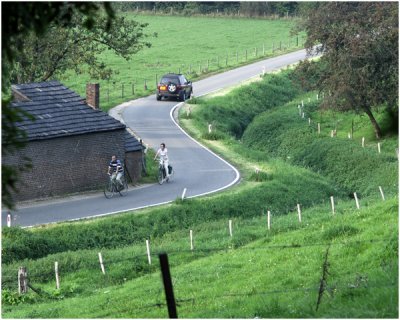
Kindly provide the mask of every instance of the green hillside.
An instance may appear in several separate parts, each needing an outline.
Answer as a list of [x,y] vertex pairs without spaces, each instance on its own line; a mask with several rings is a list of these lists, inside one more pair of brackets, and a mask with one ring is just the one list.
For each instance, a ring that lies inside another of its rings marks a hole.
[[103,53],[100,59],[116,71],[111,80],[102,80],[90,79],[89,74],[66,74],[61,81],[70,88],[85,97],[86,83],[95,81],[100,83],[100,106],[105,111],[118,104],[140,97],[155,93],[156,83],[163,74],[171,72],[182,72],[191,80],[196,80],[210,74],[239,66],[257,60],[279,55],[285,52],[299,50],[304,40],[303,35],[293,37],[290,33],[295,24],[295,20],[281,19],[277,20],[253,19],[233,19],[217,17],[192,17],[141,15],[126,13],[127,18],[143,23],[149,23],[144,32],[149,35],[148,41],[152,44],[151,48],[145,48],[133,56],[131,60],[127,61],[110,52]]
[[[168,252],[179,318],[398,318],[398,169],[395,154],[398,138],[388,130],[379,154],[368,123],[362,116],[348,113],[333,115],[317,111],[315,93],[302,93],[292,85],[287,71],[238,88],[221,96],[194,99],[181,110],[180,123],[194,136],[237,166],[242,176],[241,183],[222,193],[197,199],[177,200],[171,205],[82,222],[62,223],[42,228],[25,229],[3,228],[2,275],[2,318],[168,318],[157,253]],[[31,285],[37,291],[18,296],[16,274],[19,266],[27,266]],[[59,262],[61,289],[55,289],[54,261]],[[352,140],[347,138],[348,123],[356,124]],[[151,240],[151,265],[148,260],[145,240]],[[98,258],[98,252],[102,253],[106,273],[102,274]],[[307,117],[300,116],[298,107],[302,100]],[[331,139],[330,132],[336,123],[337,134]],[[364,148],[358,142],[363,135],[367,139]],[[194,238],[192,251],[189,239],[190,229]],[[315,125],[318,120],[322,129],[319,135]],[[359,210],[354,199],[354,191],[358,194]],[[213,123],[213,132],[208,133],[208,123]],[[267,223],[267,211],[270,211],[270,230]],[[384,192],[385,200],[380,196],[379,185]],[[232,224],[232,237],[229,228],[229,219]],[[385,121],[383,112],[378,119]],[[331,203],[331,196],[334,202],[334,212]]]

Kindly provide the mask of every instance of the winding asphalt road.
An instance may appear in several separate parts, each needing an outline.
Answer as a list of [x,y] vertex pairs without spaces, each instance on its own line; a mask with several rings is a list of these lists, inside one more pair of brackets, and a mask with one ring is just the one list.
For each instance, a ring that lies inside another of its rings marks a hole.
[[[12,225],[29,226],[103,216],[168,203],[182,196],[183,191],[186,187],[186,197],[195,197],[219,191],[229,187],[238,182],[240,176],[237,170],[227,162],[199,144],[187,135],[177,124],[174,119],[174,113],[180,104],[173,101],[156,101],[155,94],[148,97],[128,102],[115,108],[125,124],[129,127],[151,147],[156,149],[162,141],[167,145],[170,161],[175,171],[172,181],[163,185],[153,184],[131,189],[125,197],[115,197],[107,200],[102,193],[93,194],[40,202],[23,206],[17,206],[17,210],[12,213]],[[239,84],[243,81],[259,75],[264,71],[269,72],[297,62],[306,58],[305,49],[296,52],[269,59],[219,74],[197,82],[193,84],[194,96],[201,96],[217,90]],[[2,224],[6,225],[6,211],[2,210]]]

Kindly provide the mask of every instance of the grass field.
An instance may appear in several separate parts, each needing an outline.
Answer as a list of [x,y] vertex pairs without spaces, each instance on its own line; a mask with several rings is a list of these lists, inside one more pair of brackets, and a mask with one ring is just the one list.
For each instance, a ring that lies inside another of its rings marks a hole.
[[[374,147],[355,154],[360,165],[368,168],[358,180],[341,183],[342,167],[320,168],[301,167],[282,157],[278,151],[276,157],[261,147],[249,147],[251,139],[274,138],[269,141],[280,150],[287,150],[281,146],[299,144],[297,129],[309,125],[298,115],[297,104],[312,95],[293,91],[286,76],[278,75],[264,80],[256,86],[237,88],[224,96],[192,100],[192,114],[187,118],[185,107],[181,111],[180,123],[195,137],[237,166],[242,174],[242,182],[225,192],[202,198],[175,202],[167,206],[83,222],[65,223],[23,231],[13,228],[3,230],[2,301],[2,318],[168,318],[157,253],[168,252],[179,318],[398,318],[398,169],[393,167],[393,156],[390,149],[383,150],[384,171],[380,171],[390,183],[385,187],[386,201],[382,200],[378,190],[366,190],[360,201],[360,210],[346,192],[352,183],[361,188],[368,182],[373,185],[380,182],[376,165]],[[286,132],[258,137],[248,131],[266,116],[278,114],[277,128],[284,127]],[[16,271],[20,265],[27,266],[32,284],[39,292],[20,297],[16,292]],[[220,117],[229,112],[229,121],[214,135],[207,135],[207,118],[219,112]],[[327,130],[322,133],[330,139],[325,140],[314,135],[308,137],[340,151],[348,138],[339,134],[334,144]],[[367,123],[359,121],[355,134],[368,136],[372,130]],[[55,290],[54,261],[60,264],[61,290]],[[358,117],[349,113],[337,115],[343,125]],[[388,133],[383,141],[388,146],[394,146],[398,138]],[[152,264],[147,261],[145,239],[150,239]],[[250,93],[262,102],[245,108]],[[101,274],[97,253],[102,252],[106,274]],[[23,254],[22,250],[28,250],[32,259],[8,259]],[[327,126],[333,118],[321,113],[319,120]],[[311,151],[310,158],[318,157],[320,163],[325,163],[324,155]],[[190,249],[189,230],[194,230],[194,251]],[[330,195],[335,195],[335,213],[331,209]],[[271,88],[277,85],[286,89],[271,94]],[[271,229],[267,225],[267,210],[271,211]],[[245,141],[234,137],[240,132],[250,140]],[[295,204],[301,202],[301,223]],[[280,118],[289,120],[286,127],[278,122]],[[232,238],[228,226],[228,220],[232,220]],[[294,95],[289,101],[285,100],[289,93]],[[255,167],[260,168],[261,174],[254,173]],[[336,169],[336,176],[327,174]]]
[[[110,52],[104,53],[102,57],[108,66],[112,66],[118,73],[109,81],[100,81],[101,95],[100,99],[101,109],[106,110],[128,100],[155,93],[156,82],[164,74],[168,72],[182,72],[191,80],[198,79],[212,73],[218,72],[260,59],[299,49],[304,41],[302,37],[291,36],[290,32],[294,24],[294,20],[270,20],[236,19],[201,17],[192,18],[186,17],[150,16],[128,14],[128,18],[149,24],[145,31],[150,36],[147,40],[152,43],[152,47],[143,49],[129,61],[119,58]],[[81,95],[85,97],[86,83],[95,80],[83,75],[66,74],[60,81]],[[145,80],[147,87],[145,91]],[[152,36],[156,33],[157,37]]]

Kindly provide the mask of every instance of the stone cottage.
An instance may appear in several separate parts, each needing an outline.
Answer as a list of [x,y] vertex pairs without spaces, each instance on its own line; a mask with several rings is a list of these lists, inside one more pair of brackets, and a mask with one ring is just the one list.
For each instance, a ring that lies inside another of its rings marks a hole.
[[126,126],[106,113],[99,110],[99,84],[87,84],[87,101],[83,98],[57,81],[12,85],[13,98],[12,107],[17,107],[29,113],[34,117],[34,121],[26,119],[17,125],[27,133],[27,143],[24,149],[18,150],[15,154],[6,156],[2,160],[5,164],[18,165],[23,163],[25,157],[31,159],[32,169],[21,173],[18,185],[19,193],[14,196],[16,201],[42,198],[88,190],[100,189],[104,184],[107,178],[107,167],[113,153],[125,163],[127,174],[135,183],[139,178],[142,171],[143,148],[140,142],[126,130]]

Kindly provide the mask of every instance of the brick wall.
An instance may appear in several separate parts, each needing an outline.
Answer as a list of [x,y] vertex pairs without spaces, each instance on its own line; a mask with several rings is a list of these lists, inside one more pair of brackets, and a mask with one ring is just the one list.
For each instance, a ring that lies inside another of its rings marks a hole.
[[127,169],[129,176],[132,180],[133,183],[137,183],[140,178],[141,178],[142,170],[142,153],[141,151],[138,151],[134,152],[127,152],[125,155],[125,165]]
[[33,168],[29,171],[22,173],[18,187],[20,192],[14,196],[16,201],[41,198],[102,188],[107,178],[107,168],[112,155],[115,154],[119,159],[123,160],[125,155],[124,148],[124,133],[125,129],[101,133],[95,133],[44,140],[34,141],[28,143],[24,150],[20,150],[17,154],[3,157],[3,163],[17,165],[22,164],[24,156],[29,157],[32,161]]

